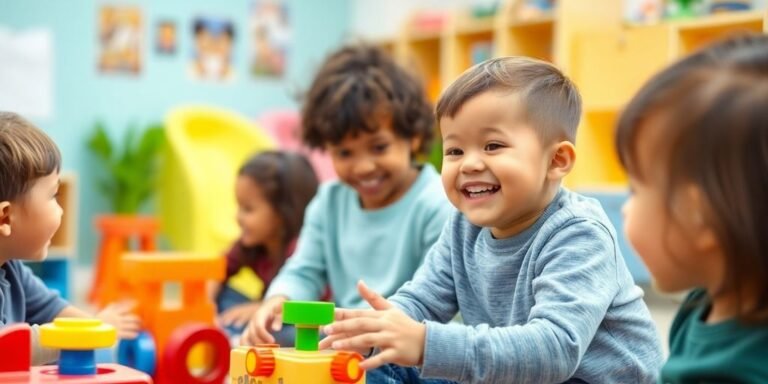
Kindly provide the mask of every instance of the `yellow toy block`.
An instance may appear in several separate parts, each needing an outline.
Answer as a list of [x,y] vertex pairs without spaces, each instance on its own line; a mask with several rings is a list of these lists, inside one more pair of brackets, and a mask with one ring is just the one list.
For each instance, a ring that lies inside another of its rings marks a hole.
[[296,325],[296,348],[280,348],[275,344],[258,345],[254,347],[242,346],[230,351],[230,376],[231,384],[332,384],[353,383],[362,384],[366,382],[365,373],[358,365],[363,359],[360,354],[346,351],[318,350],[318,327],[333,322],[335,308],[334,303],[287,301],[283,304],[283,322]]
[[269,384],[296,384],[305,383],[324,384],[365,383],[365,372],[358,366],[363,357],[356,353],[341,351],[324,350],[320,351],[298,351],[292,348],[277,348],[276,346],[263,345],[254,347],[239,347],[231,351],[230,362],[230,372],[231,384],[248,384],[252,383]]
[[112,326],[107,324],[103,324],[101,320],[85,318],[57,318],[51,323],[43,324],[40,328],[40,341],[41,345],[50,348],[69,350],[90,350],[111,347],[115,342],[117,338],[116,329]]

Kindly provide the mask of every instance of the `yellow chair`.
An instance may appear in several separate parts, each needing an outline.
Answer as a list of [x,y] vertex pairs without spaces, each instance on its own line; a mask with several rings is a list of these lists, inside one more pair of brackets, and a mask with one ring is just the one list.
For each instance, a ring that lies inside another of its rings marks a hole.
[[162,165],[159,189],[159,208],[162,230],[169,240],[172,247],[177,250],[211,253],[223,253],[240,234],[236,222],[236,205],[234,189],[237,172],[242,163],[252,154],[275,147],[273,140],[256,125],[244,117],[228,110],[203,106],[190,106],[173,109],[165,118],[167,145],[166,157]]

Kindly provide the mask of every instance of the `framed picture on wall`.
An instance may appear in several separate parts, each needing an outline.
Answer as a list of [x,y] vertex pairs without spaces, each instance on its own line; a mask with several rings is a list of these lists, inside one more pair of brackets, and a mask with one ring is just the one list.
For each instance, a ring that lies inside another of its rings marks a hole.
[[155,50],[158,55],[173,55],[176,53],[177,37],[176,23],[168,20],[161,20],[156,24],[155,39]]
[[98,17],[98,67],[101,73],[116,73],[139,74],[142,67],[142,34],[143,18],[141,8],[133,6],[102,5],[97,13]]
[[220,81],[231,80],[235,74],[232,65],[232,58],[235,35],[235,28],[232,20],[210,16],[201,16],[195,18],[192,25],[193,39],[193,49],[192,60],[190,64],[190,70],[193,78],[200,80],[213,81]]
[[292,38],[291,28],[289,21],[289,13],[286,3],[282,0],[253,0],[249,26],[250,42],[250,73],[255,76],[280,77],[285,73],[288,53]]

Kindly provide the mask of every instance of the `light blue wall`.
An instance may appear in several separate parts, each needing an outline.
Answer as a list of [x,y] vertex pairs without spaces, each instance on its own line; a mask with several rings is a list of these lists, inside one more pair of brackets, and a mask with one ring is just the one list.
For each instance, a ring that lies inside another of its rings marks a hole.
[[[53,35],[54,55],[54,110],[51,119],[33,121],[51,135],[61,148],[64,160],[64,170],[77,173],[79,184],[78,252],[80,260],[91,261],[98,240],[92,229],[93,215],[109,210],[106,201],[95,188],[93,159],[86,151],[84,141],[98,118],[104,121],[114,137],[120,137],[130,123],[145,124],[161,120],[168,109],[183,103],[204,103],[231,108],[252,118],[271,108],[295,107],[294,95],[307,84],[323,56],[341,43],[350,23],[350,0],[288,0],[294,41],[285,80],[255,80],[248,76],[248,47],[243,35],[247,28],[250,0],[168,0],[116,1],[0,0],[0,26],[19,28],[48,27]],[[96,30],[99,4],[140,5],[144,12],[144,65],[142,73],[137,77],[122,75],[100,75],[96,68],[97,53]],[[197,15],[213,15],[232,19],[236,26],[234,67],[238,73],[236,80],[228,84],[201,83],[190,79],[186,69],[192,53],[191,22]],[[178,50],[174,57],[156,56],[152,46],[156,21],[167,19],[177,22]]]

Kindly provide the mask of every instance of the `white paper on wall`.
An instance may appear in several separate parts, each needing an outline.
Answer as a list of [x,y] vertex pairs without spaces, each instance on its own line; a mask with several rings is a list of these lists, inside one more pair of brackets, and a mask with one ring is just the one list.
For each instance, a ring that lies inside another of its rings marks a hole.
[[0,110],[12,111],[30,118],[50,118],[52,114],[53,82],[53,48],[51,31],[44,29],[38,29],[22,31],[16,31],[6,28],[0,27]]

